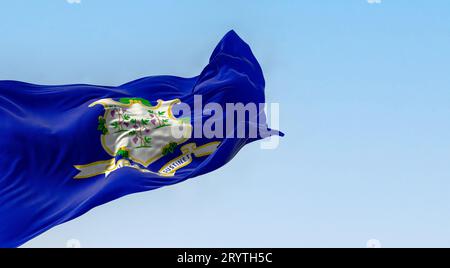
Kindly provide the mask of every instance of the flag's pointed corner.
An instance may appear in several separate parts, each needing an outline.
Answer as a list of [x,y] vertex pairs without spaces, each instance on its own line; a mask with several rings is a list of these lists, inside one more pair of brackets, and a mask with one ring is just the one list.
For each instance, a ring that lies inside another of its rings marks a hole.
[[271,129],[273,128],[268,128],[268,130],[270,134],[270,136],[277,136],[284,137],[285,135],[285,133],[279,130]]
[[243,41],[237,33],[232,29],[228,31],[223,38],[223,40],[228,39],[236,39],[242,41]]
[[219,44],[225,44],[223,45],[234,44],[239,44],[243,45],[248,46],[246,42],[232,29],[233,30],[230,30],[224,35]]
[[233,30],[230,30],[225,34],[216,47],[213,52],[211,56],[210,61],[211,61],[218,55],[223,53],[227,54],[249,58],[254,58],[249,45]]

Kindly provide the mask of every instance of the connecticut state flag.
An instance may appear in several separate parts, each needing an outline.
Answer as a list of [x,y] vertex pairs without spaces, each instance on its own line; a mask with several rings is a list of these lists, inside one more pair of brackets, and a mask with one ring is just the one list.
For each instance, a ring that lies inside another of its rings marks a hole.
[[[185,78],[170,76],[150,76],[118,86],[100,86],[80,84],[53,86],[45,86],[13,81],[0,81],[0,247],[16,247],[51,228],[75,218],[95,207],[128,194],[150,190],[173,184],[213,171],[230,161],[244,145],[262,138],[283,133],[268,128],[263,106],[265,82],[261,68],[249,47],[234,31],[229,31],[219,43],[211,55],[209,63],[197,77]],[[244,107],[244,116],[238,116],[239,108]],[[256,110],[251,109],[251,104],[255,104]]]

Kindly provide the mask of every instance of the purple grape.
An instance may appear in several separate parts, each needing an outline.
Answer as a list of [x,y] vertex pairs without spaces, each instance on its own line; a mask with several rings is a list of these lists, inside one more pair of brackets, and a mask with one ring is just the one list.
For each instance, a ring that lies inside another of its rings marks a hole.
[[126,122],[124,123],[127,128],[129,125],[129,124],[130,123]]
[[134,136],[133,141],[135,144],[138,142],[138,138],[136,137],[135,138]]
[[152,119],[151,122],[153,125],[156,125],[156,119]]
[[114,119],[115,114],[115,110],[112,110],[111,113],[111,115]]

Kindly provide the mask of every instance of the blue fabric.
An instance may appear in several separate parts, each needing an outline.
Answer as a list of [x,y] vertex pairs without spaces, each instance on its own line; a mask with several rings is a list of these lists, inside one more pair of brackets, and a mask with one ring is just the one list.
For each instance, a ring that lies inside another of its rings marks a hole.
[[[116,170],[107,177],[103,174],[88,179],[73,179],[79,171],[73,165],[90,163],[111,158],[104,150],[99,139],[98,118],[104,111],[102,106],[88,107],[94,101],[107,98],[115,99],[136,97],[148,100],[152,103],[159,99],[168,100],[177,98],[193,107],[193,95],[203,95],[203,102],[232,103],[264,103],[264,80],[261,68],[252,53],[248,45],[241,40],[234,31],[229,31],[215,49],[208,64],[199,76],[191,78],[183,78],[172,76],[155,76],[143,78],[117,87],[85,85],[44,86],[12,81],[0,81],[0,247],[16,247],[51,228],[86,213],[92,208],[128,194],[155,189],[166,185],[170,185],[214,170],[226,164],[245,144],[261,138],[231,138],[213,139],[221,143],[216,151],[207,157],[195,158],[191,164],[178,170],[173,177],[163,177],[127,167]],[[178,146],[173,153],[165,156],[148,167],[157,171],[162,165],[181,153]],[[192,138],[184,143],[195,142],[198,146],[213,141],[205,138]],[[191,124],[195,125],[198,115],[191,114]],[[209,116],[203,116],[204,121]]]

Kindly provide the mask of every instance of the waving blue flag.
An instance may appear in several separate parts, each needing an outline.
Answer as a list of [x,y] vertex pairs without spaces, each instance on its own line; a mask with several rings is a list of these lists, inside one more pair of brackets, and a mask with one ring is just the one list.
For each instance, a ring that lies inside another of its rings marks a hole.
[[[49,229],[83,214],[94,207],[128,194],[150,190],[169,185],[215,170],[228,162],[247,143],[278,133],[268,128],[262,107],[258,106],[252,117],[249,109],[246,110],[246,116],[230,120],[238,111],[229,112],[226,108],[228,104],[241,104],[234,107],[251,107],[244,105],[264,103],[264,80],[261,68],[248,46],[231,30],[220,42],[213,52],[209,63],[198,77],[184,78],[169,76],[155,76],[143,78],[117,87],[84,85],[44,86],[12,81],[0,81],[0,220],[0,247],[16,247]],[[199,113],[197,107],[203,108]]]

